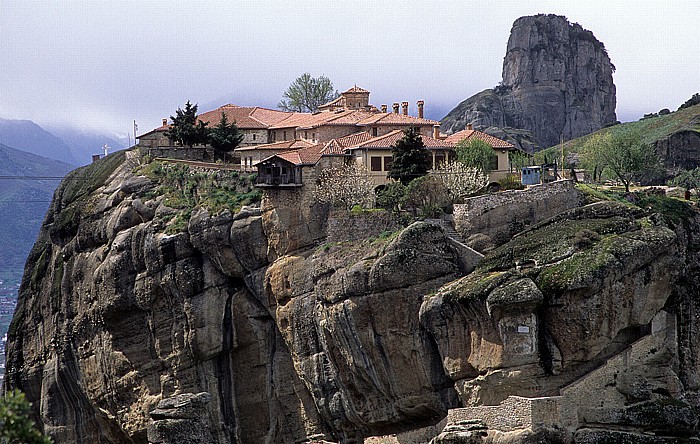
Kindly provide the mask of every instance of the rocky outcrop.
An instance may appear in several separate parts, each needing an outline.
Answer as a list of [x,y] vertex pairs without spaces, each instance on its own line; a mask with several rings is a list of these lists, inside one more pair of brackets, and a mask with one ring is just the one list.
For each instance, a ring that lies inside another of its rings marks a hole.
[[[509,419],[508,431],[496,429],[491,409],[481,416],[486,428],[465,417],[445,430],[440,442],[536,442],[547,437],[585,441],[591,433],[627,433],[653,416],[653,426],[643,431],[689,437],[697,432],[693,408],[700,407],[700,376],[696,301],[698,225],[692,213],[674,212],[668,216],[615,202],[579,206],[534,224],[490,253],[474,268],[473,259],[481,256],[452,241],[440,226],[419,221],[388,235],[327,239],[330,213],[301,189],[267,193],[261,206],[214,214],[202,208],[192,211],[185,231],[165,235],[163,222],[175,214],[151,179],[133,174],[133,165],[116,165],[108,172],[110,158],[87,167],[85,177],[108,176],[104,184],[68,181],[59,188],[27,267],[9,337],[6,386],[25,391],[43,428],[58,443],[280,442],[361,442],[365,437],[400,433],[440,423],[459,408],[480,409],[511,401],[523,415]],[[591,387],[611,400],[604,407],[577,400]],[[657,319],[678,320],[678,335],[658,336]],[[618,362],[630,362],[630,370],[613,377]],[[571,417],[559,417],[557,407],[564,400]],[[363,222],[345,218],[348,230]],[[628,349],[632,358],[618,359]]]
[[[658,140],[654,144],[657,152],[662,158],[666,166],[670,169],[676,170],[679,168],[691,170],[700,166],[700,132],[692,130],[683,130],[674,133],[662,139]],[[700,117],[698,117],[696,122],[700,123]]]
[[595,38],[592,33],[575,23],[571,25],[565,17],[550,15],[538,15],[518,18],[514,23],[509,39],[504,60],[502,81],[496,88],[483,91],[463,101],[441,121],[442,131],[452,133],[460,130],[470,123],[477,129],[485,130],[490,127],[506,128],[506,137],[509,132],[507,127],[530,131],[540,148],[556,145],[562,137],[567,140],[590,133],[615,122],[615,86],[612,79],[613,66],[602,43]]

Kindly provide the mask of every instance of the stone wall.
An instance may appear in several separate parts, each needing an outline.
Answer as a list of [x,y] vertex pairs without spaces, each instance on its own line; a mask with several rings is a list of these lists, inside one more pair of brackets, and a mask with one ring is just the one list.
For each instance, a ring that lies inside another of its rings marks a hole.
[[559,405],[562,401],[562,397],[527,398],[515,396],[510,396],[497,406],[488,406],[468,407],[449,410],[447,418],[447,425],[469,420],[481,420],[490,429],[505,432],[526,429],[537,430],[542,427],[560,424]]
[[185,147],[181,146],[159,146],[157,147],[149,147],[145,150],[148,155],[153,158],[164,158],[184,160],[203,161],[214,162],[214,152],[213,148],[206,146]]
[[454,211],[455,229],[466,239],[473,234],[482,233],[490,237],[496,245],[501,245],[528,226],[547,219],[561,212],[581,205],[582,193],[575,188],[573,181],[563,180],[547,184],[535,185],[524,190],[508,191],[474,197],[466,200],[464,204],[454,205]]
[[382,232],[395,231],[403,227],[389,211],[367,211],[359,213],[352,213],[348,211],[333,211],[329,216],[327,232],[328,233],[327,242],[345,242],[378,237]]

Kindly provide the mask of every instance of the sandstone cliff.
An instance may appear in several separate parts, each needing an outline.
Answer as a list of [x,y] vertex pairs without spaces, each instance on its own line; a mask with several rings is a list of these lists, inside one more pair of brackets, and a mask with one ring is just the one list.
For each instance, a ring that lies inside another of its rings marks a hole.
[[552,15],[538,15],[518,18],[514,23],[508,42],[503,65],[503,77],[501,83],[493,89],[483,91],[463,101],[441,121],[442,130],[448,133],[459,131],[470,123],[478,129],[511,127],[531,131],[536,144],[543,148],[557,144],[562,136],[567,140],[590,133],[616,121],[615,109],[616,103],[612,74],[614,68],[602,43],[595,38],[591,32],[576,24],[572,24],[564,17]]
[[[267,192],[261,206],[213,214],[202,208],[193,211],[184,232],[163,234],[163,222],[173,212],[152,180],[133,173],[135,165],[116,154],[79,172],[95,181],[67,181],[58,190],[28,264],[9,338],[6,386],[25,390],[45,431],[59,443],[154,443],[361,442],[364,437],[399,433],[441,422],[455,408],[494,406],[515,396],[567,398],[566,410],[582,414],[574,420],[559,415],[544,431],[530,427],[531,433],[552,433],[565,442],[589,442],[597,432],[630,434],[632,430],[686,437],[697,433],[693,408],[700,407],[697,324],[697,219],[685,206],[666,215],[632,206],[605,202],[574,208],[530,227],[492,252],[474,269],[479,254],[449,238],[439,226],[419,222],[390,234],[360,230],[362,221],[343,220],[347,230],[361,233],[336,242],[327,235],[334,217],[303,188]],[[655,319],[678,319],[677,338],[654,342],[625,374],[587,378],[597,369],[611,369],[607,363],[651,336]],[[504,432],[487,423],[472,442],[496,442]],[[580,393],[597,386],[613,400],[601,407]],[[435,442],[462,442],[440,435]],[[452,434],[471,434],[453,426]]]

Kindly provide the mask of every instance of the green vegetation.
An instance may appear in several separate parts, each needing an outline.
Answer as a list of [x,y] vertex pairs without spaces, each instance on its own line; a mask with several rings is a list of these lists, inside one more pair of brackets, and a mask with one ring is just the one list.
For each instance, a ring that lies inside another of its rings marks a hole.
[[238,128],[234,122],[229,123],[225,113],[222,111],[220,120],[218,124],[209,130],[208,139],[210,144],[219,158],[233,150],[240,145],[244,137],[243,133]]
[[[641,137],[641,142],[652,144],[677,132],[687,130],[700,132],[700,105],[696,104],[678,110],[669,114],[633,122],[625,123],[604,128],[596,132],[564,143],[563,145],[567,160],[571,159],[570,155],[582,152],[584,146],[592,137],[599,135],[614,134],[627,131],[637,132]],[[542,163],[545,156],[551,159],[561,159],[562,144],[535,153],[535,163]]]
[[668,182],[669,185],[682,187],[688,190],[695,189],[697,190],[700,189],[700,168],[696,168],[692,170],[686,170],[682,171],[675,177]]
[[464,139],[457,144],[455,148],[458,160],[469,167],[475,168],[486,174],[497,169],[497,156],[491,145],[480,139]]
[[140,172],[159,184],[151,196],[164,195],[164,204],[175,210],[174,214],[164,214],[163,222],[166,233],[173,233],[185,231],[193,209],[200,207],[207,208],[213,215],[229,209],[233,214],[243,206],[261,201],[261,193],[254,188],[255,175],[241,175],[236,171],[201,171],[186,165],[161,162],[152,162]]
[[410,128],[404,131],[404,136],[396,142],[392,149],[393,161],[388,177],[400,181],[403,185],[408,185],[411,181],[427,174],[428,170],[428,152],[425,147],[419,132],[414,128]]
[[693,96],[681,105],[680,104],[679,110],[685,109],[700,104],[700,93],[695,93]]
[[583,161],[595,180],[597,173],[607,172],[618,179],[624,184],[627,193],[633,179],[638,179],[643,175],[652,175],[661,169],[661,162],[653,146],[642,141],[641,135],[633,131],[619,131],[613,133],[597,134],[588,139],[583,147],[582,156]]
[[37,428],[35,423],[29,417],[31,409],[31,405],[26,399],[23,393],[13,390],[0,397],[0,444],[50,444],[51,440],[40,432]]
[[172,123],[171,128],[166,132],[166,136],[171,140],[182,145],[191,147],[196,144],[200,144],[207,143],[209,138],[209,131],[206,127],[208,123],[197,120],[197,114],[198,104],[193,105],[187,100],[184,110],[179,107],[176,111],[176,116],[170,116]]
[[328,78],[323,75],[317,78],[313,78],[309,73],[305,73],[293,81],[284,93],[283,98],[278,104],[278,108],[285,111],[300,112],[314,112],[318,110],[318,107],[333,100],[338,97],[338,93],[334,88],[333,84]]
[[97,189],[105,184],[110,176],[125,160],[125,151],[119,151],[91,164],[75,170],[68,174],[57,191],[55,197],[59,212],[51,228],[52,233],[62,238],[72,237],[77,231],[82,216],[90,213],[92,206],[90,202],[90,196]]

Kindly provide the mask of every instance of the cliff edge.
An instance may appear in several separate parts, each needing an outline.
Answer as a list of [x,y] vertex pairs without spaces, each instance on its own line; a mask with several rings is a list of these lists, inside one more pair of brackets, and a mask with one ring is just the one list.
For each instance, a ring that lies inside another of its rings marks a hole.
[[[336,213],[317,203],[305,188],[267,190],[260,205],[215,212],[200,203],[188,212],[179,212],[160,184],[121,152],[77,171],[59,187],[26,268],[18,306],[9,335],[6,387],[24,390],[44,431],[58,443],[317,442],[358,443],[381,435],[402,442],[450,442],[444,433],[471,434],[460,421],[444,429],[432,427],[469,409],[488,409],[522,398],[566,399],[574,418],[551,413],[549,422],[518,423],[521,429],[506,430],[481,410],[469,410],[469,417],[481,417],[477,442],[497,442],[506,433],[514,443],[518,433],[553,433],[564,442],[584,442],[596,433],[651,433],[683,439],[697,434],[698,379],[697,312],[698,217],[688,207],[589,201],[529,225],[484,257],[450,238],[440,226],[418,221],[404,228],[383,222],[381,213]],[[610,364],[631,349],[641,357],[615,374]],[[580,385],[608,392],[610,401],[598,406]],[[424,427],[434,431],[427,440],[399,438]],[[195,171],[177,177],[187,189],[188,178],[219,173]],[[657,340],[659,331],[676,333]],[[179,229],[168,223],[185,219]]]

